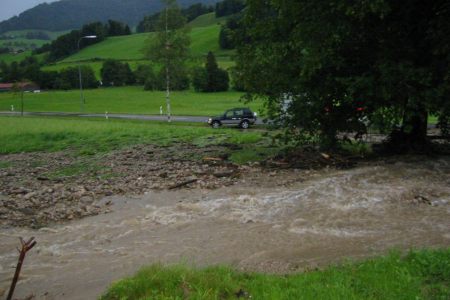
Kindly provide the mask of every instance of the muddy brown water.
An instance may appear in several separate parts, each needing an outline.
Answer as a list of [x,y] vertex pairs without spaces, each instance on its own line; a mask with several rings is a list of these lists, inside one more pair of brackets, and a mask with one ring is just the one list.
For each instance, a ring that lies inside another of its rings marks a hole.
[[103,201],[112,201],[113,212],[36,230],[21,228],[3,228],[0,232],[0,289],[7,289],[16,264],[18,237],[35,236],[38,244],[27,256],[16,296],[23,297],[33,294],[39,299],[95,299],[114,281],[134,273],[143,266],[154,263],[185,263],[199,266],[226,264],[241,270],[286,273],[343,261],[347,259],[359,259],[385,253],[394,248],[405,249],[427,247],[450,247],[450,157],[434,159],[414,158],[400,162],[376,163],[348,170],[321,170],[308,177],[302,171],[273,176],[272,183],[287,176],[292,179],[289,187],[266,187],[259,184],[242,182],[234,186],[211,191],[198,189],[167,192],[152,192],[139,197],[111,197]]

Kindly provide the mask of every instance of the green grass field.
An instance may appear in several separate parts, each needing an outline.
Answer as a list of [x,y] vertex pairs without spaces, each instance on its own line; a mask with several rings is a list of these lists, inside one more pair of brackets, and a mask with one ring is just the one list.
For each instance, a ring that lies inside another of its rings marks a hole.
[[[165,92],[159,91],[144,91],[142,87],[138,86],[125,87],[84,90],[86,102],[84,112],[95,113],[105,113],[105,111],[112,113],[149,114],[159,114],[161,105],[165,109]],[[239,101],[242,93],[236,92],[204,93],[199,93],[191,91],[182,91],[180,92],[172,92],[171,97],[172,114],[177,115],[183,115],[204,116],[217,115],[229,108],[244,106],[249,106],[252,110],[257,111],[262,107],[262,101],[253,102],[247,105]],[[52,91],[37,93],[24,93],[24,111],[72,112],[80,112],[80,94],[78,90],[72,90],[68,91]],[[0,111],[10,111],[12,105],[14,105],[16,111],[20,111],[20,99],[19,95],[12,93],[0,93]]]
[[[153,122],[136,120],[60,118],[52,117],[0,117],[0,154],[43,151],[51,152],[69,150],[76,155],[92,155],[128,147],[133,145],[142,144],[168,145],[181,142],[190,143],[199,147],[221,143],[229,143],[241,146],[229,151],[230,160],[240,164],[264,159],[278,151],[279,147],[270,145],[271,139],[268,134],[261,130],[242,130],[227,128],[217,130],[211,128],[204,123],[198,123],[192,124],[180,123]],[[0,168],[3,166],[0,158]]]
[[123,120],[85,119],[26,117],[0,117],[0,139],[3,141],[0,146],[0,153],[10,153],[44,151],[56,151],[70,149],[81,149],[88,152],[99,152],[117,149],[130,145],[147,143],[166,144],[173,141],[189,141],[201,136],[211,134],[213,130],[205,126],[185,125]]
[[413,252],[403,257],[396,253],[359,263],[349,263],[339,266],[332,266],[325,269],[290,275],[275,275],[238,272],[226,267],[212,267],[204,269],[192,269],[182,266],[165,267],[157,265],[144,269],[132,278],[125,279],[114,284],[100,299],[104,300],[173,299],[255,299],[261,300],[324,299],[334,300],[339,299],[390,299],[394,300],[405,299],[450,299],[450,249]]

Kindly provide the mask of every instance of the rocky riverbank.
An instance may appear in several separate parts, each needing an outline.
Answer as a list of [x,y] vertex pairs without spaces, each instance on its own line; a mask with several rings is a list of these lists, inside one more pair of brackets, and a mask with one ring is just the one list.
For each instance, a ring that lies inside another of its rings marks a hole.
[[109,201],[99,201],[107,196],[143,194],[151,190],[159,190],[195,187],[209,189],[232,185],[241,178],[241,174],[249,172],[252,167],[236,165],[226,160],[226,146],[213,146],[201,148],[185,144],[166,147],[160,147],[151,145],[139,146],[102,155],[90,156],[77,156],[69,151],[50,153],[24,153],[1,156],[0,181],[0,225],[41,227],[51,223],[109,212]]

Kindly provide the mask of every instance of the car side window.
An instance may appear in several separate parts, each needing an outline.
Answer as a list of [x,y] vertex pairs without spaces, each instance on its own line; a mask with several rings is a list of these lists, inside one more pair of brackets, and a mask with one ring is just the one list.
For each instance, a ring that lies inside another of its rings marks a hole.
[[235,113],[235,117],[243,117],[244,113],[244,111],[242,110],[236,110],[234,111]]
[[234,111],[227,111],[225,115],[227,119],[228,118],[233,118],[234,114]]

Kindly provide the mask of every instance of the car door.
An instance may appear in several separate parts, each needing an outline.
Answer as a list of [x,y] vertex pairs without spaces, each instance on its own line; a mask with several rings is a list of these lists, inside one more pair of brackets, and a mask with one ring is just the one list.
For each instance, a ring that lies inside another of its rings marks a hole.
[[232,120],[232,124],[235,125],[239,125],[244,117],[244,113],[243,109],[238,109],[234,110],[234,115]]
[[234,121],[234,112],[233,110],[229,110],[225,112],[222,122],[222,124],[227,125],[232,125]]

